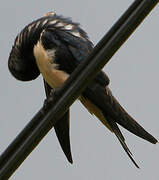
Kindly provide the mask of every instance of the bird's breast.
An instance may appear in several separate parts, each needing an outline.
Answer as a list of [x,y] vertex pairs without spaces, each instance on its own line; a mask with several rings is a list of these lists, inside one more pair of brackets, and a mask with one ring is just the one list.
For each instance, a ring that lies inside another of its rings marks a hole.
[[58,70],[58,65],[53,63],[54,51],[47,53],[45,49],[43,47],[39,41],[36,46],[35,44],[34,50],[34,54],[36,61],[36,63],[42,75],[45,80],[52,88],[56,88],[61,86],[69,76],[68,74],[61,70]]

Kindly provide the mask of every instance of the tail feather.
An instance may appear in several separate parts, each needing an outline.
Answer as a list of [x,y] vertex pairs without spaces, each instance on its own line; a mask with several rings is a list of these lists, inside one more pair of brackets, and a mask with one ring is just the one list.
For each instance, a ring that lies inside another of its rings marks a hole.
[[[55,125],[54,127],[55,129],[56,134],[62,149],[69,162],[72,164],[73,163],[71,151],[70,139],[69,132],[69,108],[68,110]],[[45,81],[44,79],[44,84],[46,95],[47,99],[48,98],[50,94],[52,89]]]
[[127,154],[128,156],[137,168],[139,168],[138,164],[136,163],[132,156],[132,154],[125,142],[125,139],[116,123],[112,120],[114,119],[112,119],[108,116],[104,115],[105,116],[107,121],[112,129],[114,133],[118,139],[123,148]]
[[154,144],[158,143],[157,142],[157,139],[156,139],[150,134],[132,118],[121,106],[112,94],[110,90],[107,85],[100,83],[98,79],[95,79],[85,90],[82,94],[82,97],[87,101],[85,102],[89,101],[89,103],[83,103],[83,100],[82,102],[91,113],[96,115],[104,125],[110,129],[116,136],[127,154],[136,167],[139,168],[139,167],[135,161],[132,156],[132,154],[129,149],[125,142],[125,140],[117,124],[121,125],[122,126],[129,131],[137,136],[146,140]]
[[73,163],[70,144],[69,128],[69,109],[61,118],[56,124],[54,127],[55,129],[56,134],[62,149],[69,162],[72,164]]
[[129,131],[137,136],[146,140],[154,144],[156,144],[158,141],[150,134],[140,125],[125,111],[112,94],[108,86],[105,87],[97,82],[96,80],[89,85],[83,93],[83,96],[88,99],[91,103],[95,104],[101,111],[106,113],[108,115],[117,123],[122,126]]
[[113,108],[117,113],[118,114],[118,118],[115,118],[115,122],[116,122],[122,126],[129,131],[138,136],[154,144],[156,144],[158,141],[140,125],[130,116],[118,102],[114,96],[112,94],[110,90],[111,89],[106,88],[107,93],[111,99],[111,103]]

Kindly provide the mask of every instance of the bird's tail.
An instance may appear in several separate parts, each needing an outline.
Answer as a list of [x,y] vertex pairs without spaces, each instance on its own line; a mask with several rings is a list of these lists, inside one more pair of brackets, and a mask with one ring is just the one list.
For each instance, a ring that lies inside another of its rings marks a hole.
[[113,118],[115,122],[119,124],[126,129],[137,136],[146,140],[154,144],[156,144],[158,142],[156,138],[155,138],[149,133],[130,116],[118,102],[114,96],[112,94],[109,88],[108,87],[106,88],[107,94],[108,95],[110,99],[111,105],[116,114],[116,118]]
[[125,139],[122,134],[117,124],[118,124],[122,126],[129,131],[137,136],[138,136],[156,145],[157,141],[151,134],[150,134],[141,126],[125,111],[112,94],[108,86],[104,87],[104,86],[95,81],[93,83],[89,85],[85,91],[83,93],[83,99],[81,99],[81,101],[87,108],[91,113],[96,115],[104,125],[110,129],[116,136],[120,142],[122,146],[130,158],[137,168],[140,168],[134,160],[130,151],[125,142]]
[[133,156],[127,145],[125,141],[125,139],[120,130],[118,126],[114,121],[115,120],[111,119],[111,117],[107,115],[103,115],[105,116],[107,121],[109,124],[111,128],[113,133],[115,134],[123,148],[131,160],[138,169],[139,167],[137,163],[136,163],[132,156]]

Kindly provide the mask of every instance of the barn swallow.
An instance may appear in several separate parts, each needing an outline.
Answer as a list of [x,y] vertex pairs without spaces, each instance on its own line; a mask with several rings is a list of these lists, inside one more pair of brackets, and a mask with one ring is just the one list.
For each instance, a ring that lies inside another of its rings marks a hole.
[[[89,39],[85,31],[83,31],[78,23],[74,23],[71,19],[56,15],[54,12],[50,12],[26,26],[17,36],[11,51],[8,62],[8,66],[11,73],[16,79],[24,81],[32,80],[38,77],[41,72],[44,79],[45,88],[47,97],[48,97],[52,89],[60,88],[61,86],[80,63],[86,58],[93,48],[93,44]],[[124,149],[136,167],[140,168],[134,160],[130,151],[125,142],[125,139],[120,130],[118,124],[137,136],[146,140],[156,145],[157,140],[135,121],[123,108],[112,94],[109,88],[109,83],[110,81],[107,75],[102,71],[100,71],[79,97],[79,99],[83,105],[87,108],[89,112],[97,117],[111,132],[115,134]],[[56,134],[63,150],[68,160],[72,163],[72,159],[69,134],[69,109],[64,116],[56,123],[55,128]]]

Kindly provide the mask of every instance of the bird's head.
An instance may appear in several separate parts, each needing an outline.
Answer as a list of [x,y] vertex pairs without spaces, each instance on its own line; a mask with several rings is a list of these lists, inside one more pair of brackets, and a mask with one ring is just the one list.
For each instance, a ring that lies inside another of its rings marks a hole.
[[[54,13],[48,13],[41,18],[34,21],[28,25],[18,34],[16,38],[9,57],[8,64],[9,69],[11,73],[16,79],[24,81],[28,81],[37,78],[40,72],[36,63],[34,52],[34,48],[40,41],[45,51],[49,51],[55,48],[57,50],[56,55],[56,59],[64,59],[60,57],[65,57],[65,60],[69,49],[73,55],[75,55],[79,61],[85,57],[92,48],[92,44],[88,39],[87,34],[80,28],[78,23],[74,23],[68,18],[64,18],[63,16],[59,16]],[[68,63],[63,61],[62,61],[61,64]],[[70,54],[69,57],[70,60]]]
[[16,79],[23,81],[27,81],[32,80],[36,78],[37,78],[40,73],[36,65],[34,55],[33,57],[32,50],[26,52],[19,47],[18,48],[15,44],[12,48],[12,50],[9,57],[8,66],[11,73]]
[[48,26],[51,19],[54,19],[54,15],[56,14],[51,13],[47,13],[46,16],[34,21],[28,25],[18,34],[16,38],[9,57],[8,63],[8,67],[12,75],[17,79],[23,81],[29,81],[35,79],[39,76],[40,72],[36,64],[35,58],[33,53],[33,49],[34,47],[37,43],[40,38],[40,35],[43,30]]

